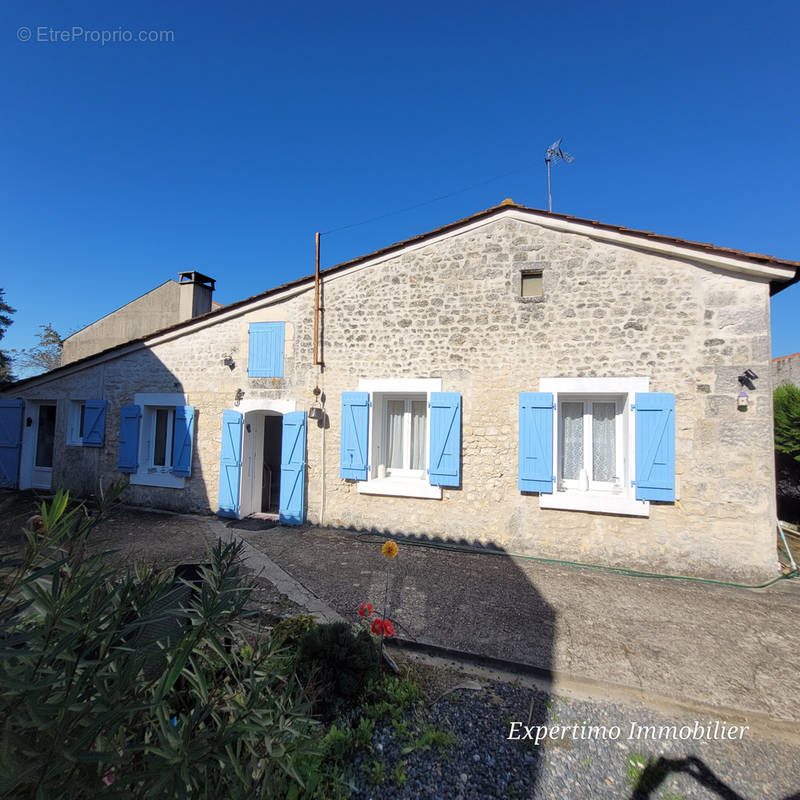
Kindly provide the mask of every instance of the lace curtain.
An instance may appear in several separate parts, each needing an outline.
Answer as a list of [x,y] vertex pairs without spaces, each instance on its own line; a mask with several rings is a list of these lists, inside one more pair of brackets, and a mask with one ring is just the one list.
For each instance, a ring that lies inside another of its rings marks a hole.
[[561,404],[562,418],[562,444],[561,448],[562,460],[562,477],[567,480],[575,480],[579,479],[584,460],[583,441],[583,402],[565,402]]
[[611,482],[616,475],[616,439],[615,430],[616,404],[612,402],[593,402],[592,407],[593,480]]

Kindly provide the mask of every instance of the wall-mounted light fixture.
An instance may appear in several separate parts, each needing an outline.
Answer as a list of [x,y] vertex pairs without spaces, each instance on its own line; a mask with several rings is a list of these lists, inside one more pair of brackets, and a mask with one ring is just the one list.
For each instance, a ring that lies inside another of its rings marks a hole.
[[236,391],[234,399],[234,405],[239,406],[241,401],[245,394],[245,392],[239,387]]
[[314,399],[308,413],[309,419],[319,420],[324,418],[324,412],[319,400],[321,389],[317,386],[311,391],[314,395]]
[[228,366],[230,370],[234,369],[236,365],[232,355],[228,355],[223,358],[222,363],[223,365]]
[[746,410],[749,403],[749,399],[746,391],[742,390],[737,397],[737,408],[741,410]]

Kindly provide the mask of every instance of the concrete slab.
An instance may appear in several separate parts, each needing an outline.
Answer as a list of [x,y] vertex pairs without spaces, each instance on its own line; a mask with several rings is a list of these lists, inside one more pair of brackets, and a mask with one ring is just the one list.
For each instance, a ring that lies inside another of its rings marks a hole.
[[607,684],[703,707],[729,708],[789,723],[800,722],[800,709],[793,701],[792,685],[800,669],[800,638],[796,621],[800,605],[800,583],[783,582],[766,590],[750,590],[684,580],[664,580],[627,577],[601,570],[561,566],[497,555],[463,553],[400,543],[400,555],[390,562],[379,553],[383,537],[328,529],[280,527],[261,532],[237,531],[237,535],[304,586],[305,590],[346,618],[355,619],[360,602],[382,605],[387,565],[390,571],[389,615],[404,638],[489,657],[523,663],[562,678]]

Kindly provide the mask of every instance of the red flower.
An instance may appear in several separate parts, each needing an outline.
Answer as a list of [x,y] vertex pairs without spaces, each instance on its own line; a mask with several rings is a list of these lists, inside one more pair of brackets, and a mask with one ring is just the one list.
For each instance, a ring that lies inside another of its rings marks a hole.
[[383,632],[386,637],[395,635],[395,630],[391,621],[387,619],[383,621]]
[[368,617],[372,615],[373,611],[373,606],[368,603],[363,603],[359,608],[359,616],[364,617]]
[[372,623],[371,627],[372,633],[379,636],[383,634],[384,630],[384,622],[381,618],[376,618]]

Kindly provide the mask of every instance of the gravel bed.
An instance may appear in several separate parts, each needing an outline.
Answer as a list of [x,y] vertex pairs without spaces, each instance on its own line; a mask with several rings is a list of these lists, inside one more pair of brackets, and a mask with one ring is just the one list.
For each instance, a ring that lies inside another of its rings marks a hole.
[[[387,719],[377,721],[370,749],[355,753],[349,764],[354,783],[353,798],[542,798],[659,798],[663,800],[689,800],[695,798],[766,800],[800,797],[800,748],[747,731],[734,741],[710,738],[684,741],[676,738],[630,738],[631,726],[693,726],[699,721],[700,730],[725,718],[666,715],[641,706],[561,698],[529,688],[498,682],[484,682],[481,690],[458,689],[429,706],[408,713],[399,729]],[[540,742],[508,740],[512,720],[531,725],[570,727],[567,735]],[[450,732],[452,745],[418,749],[427,731]],[[608,736],[590,730],[589,726],[605,726]],[[619,738],[612,739],[615,725],[619,727]],[[661,757],[663,770],[655,770]]]

